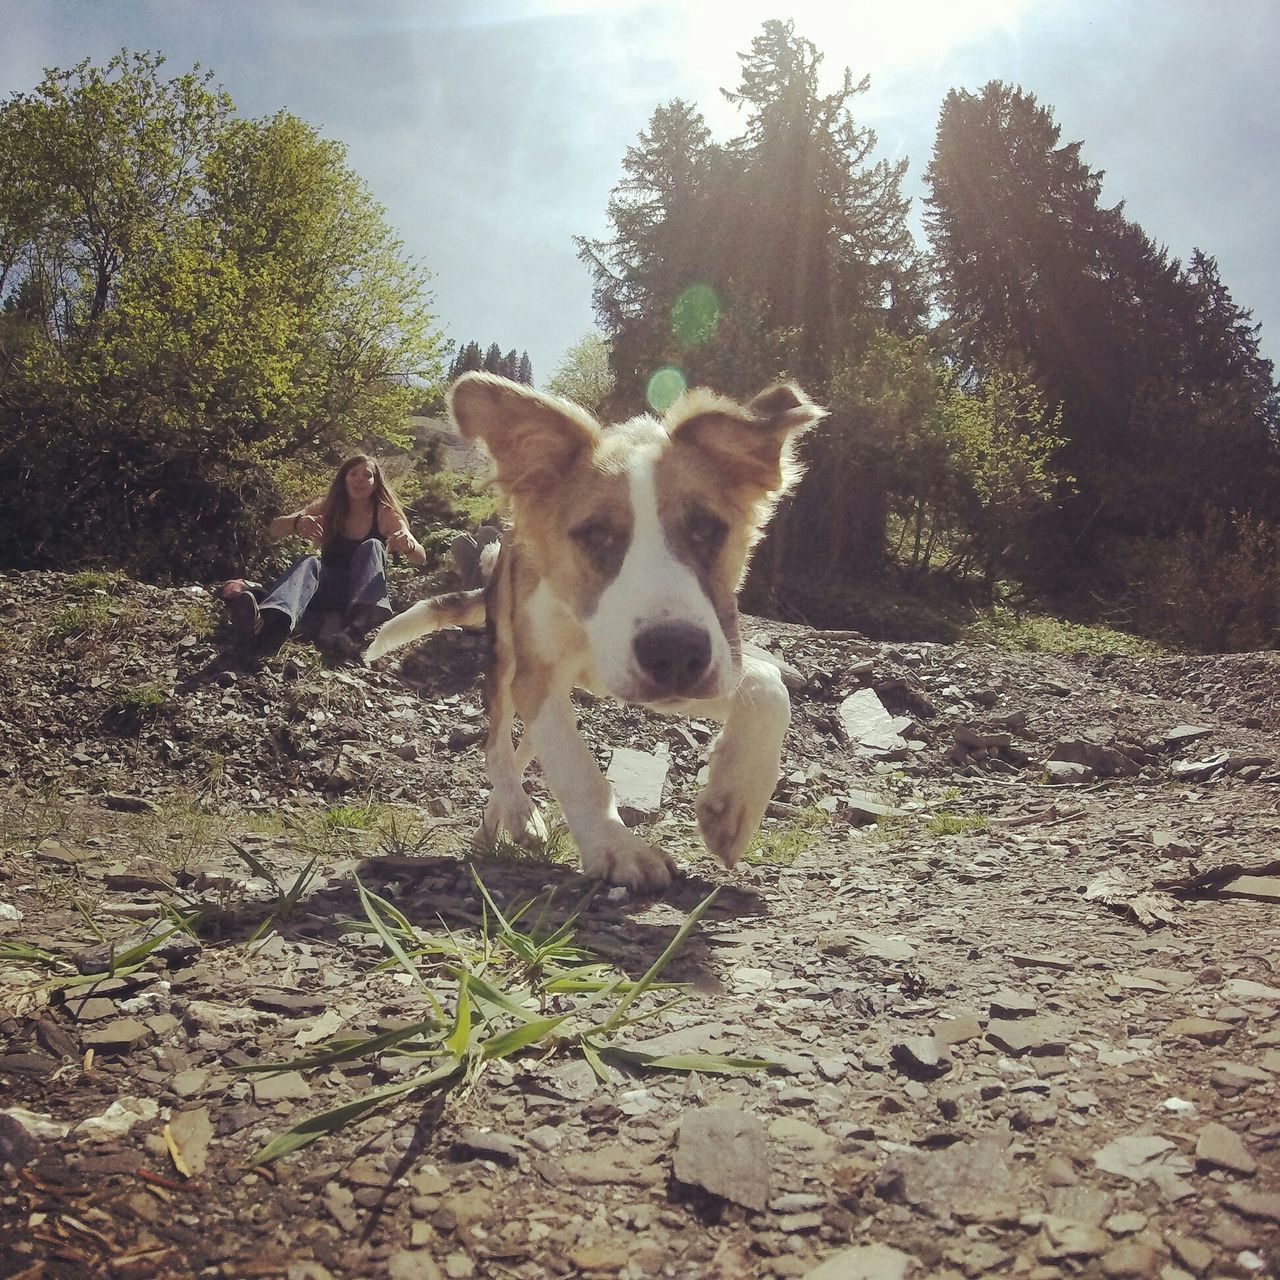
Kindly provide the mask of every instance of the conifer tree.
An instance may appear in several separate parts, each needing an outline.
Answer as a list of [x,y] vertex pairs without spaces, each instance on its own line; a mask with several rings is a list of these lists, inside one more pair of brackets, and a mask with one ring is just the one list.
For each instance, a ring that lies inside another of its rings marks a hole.
[[953,90],[943,104],[931,166],[928,224],[939,291],[955,354],[971,372],[1025,368],[1062,413],[1063,465],[1075,478],[1075,492],[1044,524],[1039,556],[1041,579],[1064,576],[1069,557],[1087,568],[1116,535],[1164,537],[1201,519],[1207,507],[1265,503],[1276,460],[1277,403],[1271,365],[1258,351],[1256,325],[1233,303],[1210,258],[1197,251],[1185,268],[1125,217],[1122,206],[1103,207],[1100,174],[1083,162],[1080,142],[1063,144],[1051,111],[1022,90],[993,81],[977,94]]

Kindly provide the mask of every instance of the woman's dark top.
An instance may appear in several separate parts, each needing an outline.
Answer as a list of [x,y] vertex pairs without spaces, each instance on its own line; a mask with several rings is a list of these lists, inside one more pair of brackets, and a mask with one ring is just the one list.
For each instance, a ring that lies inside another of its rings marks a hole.
[[321,551],[321,561],[326,570],[333,572],[344,573],[348,572],[355,552],[361,543],[371,538],[386,543],[378,528],[378,519],[379,511],[374,509],[370,531],[362,538],[350,538],[342,534],[337,534],[325,543]]

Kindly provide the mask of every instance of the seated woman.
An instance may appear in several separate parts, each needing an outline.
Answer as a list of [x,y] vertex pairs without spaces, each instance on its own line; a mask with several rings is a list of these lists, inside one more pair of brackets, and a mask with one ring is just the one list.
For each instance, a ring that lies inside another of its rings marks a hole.
[[356,455],[343,461],[326,493],[293,513],[276,517],[267,529],[274,542],[296,533],[308,538],[319,547],[319,555],[307,555],[297,560],[259,603],[251,593],[245,591],[227,600],[233,624],[241,638],[255,642],[259,652],[274,653],[309,611],[334,612],[345,618],[346,628],[334,641],[344,651],[355,654],[362,646],[366,633],[392,615],[386,584],[387,553],[401,553],[413,564],[424,565],[427,553],[410,531],[405,512],[377,462],[365,455]]

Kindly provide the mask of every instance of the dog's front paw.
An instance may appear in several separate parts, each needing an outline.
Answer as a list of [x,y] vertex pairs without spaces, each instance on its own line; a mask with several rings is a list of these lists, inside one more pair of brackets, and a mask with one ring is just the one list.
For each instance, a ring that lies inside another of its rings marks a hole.
[[764,813],[764,806],[745,806],[740,797],[729,795],[717,795],[709,788],[699,796],[696,807],[699,830],[705,845],[729,868],[734,867],[746,850],[759,825]]
[[704,844],[728,867],[733,868],[745,852],[760,825],[777,781],[777,768],[770,761],[748,760],[732,761],[723,754],[718,759],[713,756],[710,780],[695,804],[698,824]]
[[604,880],[611,884],[624,886],[635,893],[652,894],[666,890],[677,871],[676,863],[668,854],[620,826],[606,831],[593,838],[582,842],[583,870],[587,876]]

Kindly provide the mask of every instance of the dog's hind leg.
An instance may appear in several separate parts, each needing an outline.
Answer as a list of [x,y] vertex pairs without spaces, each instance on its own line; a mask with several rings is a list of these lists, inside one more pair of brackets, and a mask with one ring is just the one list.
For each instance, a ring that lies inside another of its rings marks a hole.
[[570,831],[580,849],[584,874],[642,892],[656,892],[668,887],[677,868],[666,853],[633,834],[620,819],[611,788],[578,731],[567,689],[544,696],[528,722],[528,739],[540,763],[549,786],[563,810]]
[[517,749],[512,742],[512,715],[508,695],[504,715],[491,710],[489,735],[486,745],[486,768],[492,786],[476,841],[481,848],[493,848],[504,830],[516,844],[533,845],[547,841],[548,834],[545,822],[536,805],[523,788],[522,778],[534,752],[526,734]]
[[744,853],[759,827],[778,780],[783,740],[790,722],[790,699],[777,667],[765,659],[743,654],[741,679],[732,694],[716,703],[704,706],[701,711],[723,721],[724,727],[711,748],[708,782],[696,803],[698,823],[705,845],[729,867],[733,867]]
[[494,659],[484,687],[489,724],[485,749],[486,769],[492,788],[475,842],[480,848],[493,848],[504,830],[517,844],[534,845],[547,839],[546,825],[536,806],[523,788],[523,774],[533,756],[533,745],[527,731],[517,750],[513,742],[515,704],[513,687],[514,667],[506,641],[495,641]]

